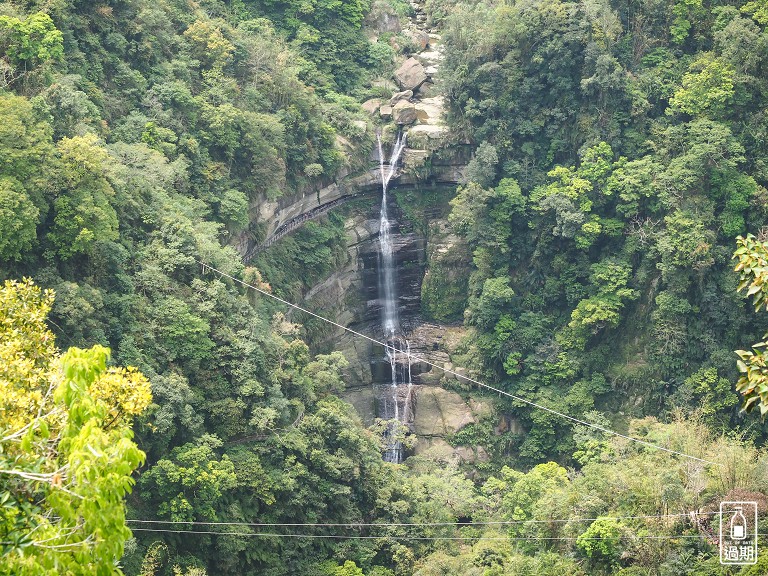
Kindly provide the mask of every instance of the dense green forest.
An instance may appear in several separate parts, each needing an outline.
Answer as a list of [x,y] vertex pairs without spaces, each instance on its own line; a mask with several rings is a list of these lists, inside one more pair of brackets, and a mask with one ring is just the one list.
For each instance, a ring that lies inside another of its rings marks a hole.
[[[445,78],[454,128],[479,143],[467,183],[453,202],[453,221],[472,247],[475,272],[470,280],[467,322],[479,329],[475,345],[486,369],[519,395],[565,405],[576,414],[596,409],[606,413],[664,414],[676,408],[701,409],[714,429],[739,429],[759,441],[764,433],[754,419],[744,419],[732,390],[734,350],[759,340],[766,322],[737,295],[738,276],[732,272],[736,235],[763,230],[767,208],[765,160],[766,37],[754,2],[742,7],[690,4],[520,3],[513,5],[458,6],[447,24],[448,68]],[[518,448],[520,457],[535,461],[541,452],[571,454],[573,446],[562,442],[562,424],[543,414],[529,414],[532,430]]]
[[[317,354],[308,332],[280,306],[220,274],[205,273],[202,262],[253,286],[297,299],[344,259],[344,221],[337,213],[308,224],[246,267],[233,244],[241,232],[260,242],[266,233],[256,217],[263,204],[308,191],[364,168],[374,144],[371,118],[359,105],[370,97],[390,97],[389,76],[414,47],[398,33],[370,34],[372,14],[407,18],[412,8],[401,0],[32,1],[0,4],[0,338],[0,574],[405,576],[410,575],[761,575],[768,572],[768,554],[742,569],[720,567],[715,512],[721,499],[758,501],[761,533],[768,533],[768,432],[758,414],[741,411],[740,389],[750,408],[768,408],[768,355],[763,344],[768,298],[768,6],[764,1],[642,0],[426,1],[425,8],[446,49],[436,88],[446,99],[452,143],[470,143],[473,157],[448,207],[450,224],[472,256],[461,285],[423,283],[421,306],[426,317],[466,327],[458,357],[471,374],[508,393],[649,443],[639,444],[490,393],[495,415],[455,433],[454,446],[484,447],[490,458],[471,464],[417,455],[398,465],[382,461],[382,423],[369,428],[343,399],[347,359],[339,352]],[[456,380],[450,386],[463,394],[483,394]],[[500,431],[499,417],[518,424]],[[656,444],[699,460],[651,448]]]

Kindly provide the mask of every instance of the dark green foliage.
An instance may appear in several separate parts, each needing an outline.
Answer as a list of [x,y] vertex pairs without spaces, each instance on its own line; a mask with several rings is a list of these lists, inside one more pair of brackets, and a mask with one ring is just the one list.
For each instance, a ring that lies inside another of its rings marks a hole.
[[[361,519],[375,509],[378,489],[398,481],[387,475],[376,438],[362,427],[348,405],[333,397],[344,388],[340,375],[348,363],[340,353],[313,357],[298,336],[299,327],[286,321],[270,303],[247,296],[231,282],[201,274],[200,260],[247,280],[262,278],[256,269],[245,269],[228,243],[231,235],[249,231],[250,210],[285,193],[303,192],[322,177],[332,179],[345,159],[335,140],[338,132],[354,143],[367,141],[353,121],[360,112],[357,102],[332,90],[354,90],[365,73],[369,44],[360,27],[367,5],[356,0],[313,5],[264,2],[235,5],[136,0],[112,5],[83,2],[46,6],[47,14],[4,3],[0,23],[2,89],[15,91],[0,94],[0,263],[3,278],[29,275],[58,294],[51,315],[52,329],[66,346],[98,343],[112,347],[116,362],[139,366],[150,379],[155,402],[136,429],[137,440],[148,455],[129,514],[142,519],[304,521]],[[204,566],[210,574],[309,574],[337,550],[336,542],[167,536],[159,549],[153,534],[139,534],[128,545],[124,565],[137,574],[146,550],[157,575]],[[344,258],[343,221],[335,217],[308,225],[283,247],[293,265],[264,261],[264,277],[294,297]],[[352,558],[372,558],[370,550],[345,549]],[[122,536],[110,544],[122,548]]]
[[[177,521],[180,532],[137,532],[126,548],[125,571],[168,576],[204,567],[208,574],[283,575],[575,574],[716,574],[715,550],[687,522],[621,521],[609,518],[708,510],[735,488],[764,494],[765,455],[748,442],[764,438],[760,426],[736,414],[732,349],[757,339],[760,323],[738,298],[730,261],[733,236],[761,228],[768,213],[767,63],[764,3],[721,5],[690,0],[669,3],[539,0],[510,3],[429,1],[435,20],[445,19],[446,58],[440,69],[454,135],[477,146],[451,206],[451,231],[461,236],[446,254],[431,256],[422,287],[422,312],[439,321],[466,321],[469,336],[461,352],[483,378],[520,397],[628,434],[718,461],[722,475],[505,398],[496,399],[493,414],[458,431],[449,439],[478,457],[469,479],[450,452],[424,451],[399,467],[382,462],[380,441],[339,397],[347,362],[339,352],[314,356],[299,334],[318,331],[289,322],[274,303],[220,276],[202,273],[199,261],[294,300],[348,260],[343,215],[334,212],[283,238],[246,268],[231,245],[234,234],[260,240],[252,215],[285,193],[310,193],[335,179],[348,151],[337,135],[368,153],[372,136],[356,124],[361,78],[388,74],[394,52],[384,34],[371,44],[360,29],[369,4],[364,0],[187,2],[133,0],[117,3],[5,4],[0,19],[3,91],[0,95],[0,261],[3,277],[29,275],[57,292],[50,325],[63,345],[108,344],[118,364],[137,365],[150,379],[155,402],[134,431],[147,459],[128,509],[133,519]],[[450,210],[444,189],[396,192],[401,211],[429,242],[448,233],[430,229],[430,220]],[[193,534],[191,522],[228,522],[227,534]],[[535,524],[453,526],[463,519],[493,522],[535,520]],[[477,539],[530,536],[552,539],[532,542]],[[745,441],[711,434],[736,428]],[[684,537],[678,541],[645,539],[650,533]],[[601,520],[553,522],[570,516]],[[655,414],[672,423],[633,417]]]
[[[466,320],[480,331],[469,345],[483,359],[487,377],[504,383],[509,391],[579,416],[592,409],[652,413],[683,408],[719,428],[737,424],[733,387],[736,375],[727,354],[746,340],[739,333],[758,334],[756,317],[734,297],[735,281],[729,269],[733,238],[753,226],[762,226],[765,214],[766,158],[759,118],[768,101],[768,85],[762,72],[768,59],[759,6],[748,4],[742,12],[755,15],[756,24],[733,7],[697,2],[635,5],[595,2],[584,4],[555,0],[508,5],[455,3],[447,21],[445,74],[451,127],[474,142],[478,150],[452,205],[451,222],[473,250],[474,270],[469,281]],[[522,420],[526,433],[516,452],[537,462],[542,452],[569,457],[568,436],[561,422],[512,403],[508,410]],[[501,190],[513,191],[501,204],[497,199]],[[599,378],[604,385],[584,385]]]
[[278,287],[280,296],[296,298],[347,258],[344,242],[344,220],[337,214],[331,213],[330,217],[324,218],[317,222],[309,222],[294,234],[287,236],[267,251],[257,257],[255,264],[270,284]]

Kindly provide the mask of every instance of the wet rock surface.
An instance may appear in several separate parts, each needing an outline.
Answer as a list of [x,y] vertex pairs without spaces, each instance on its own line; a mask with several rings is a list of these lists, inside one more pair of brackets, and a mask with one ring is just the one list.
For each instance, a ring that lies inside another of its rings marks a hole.
[[[421,286],[427,262],[427,255],[450,251],[455,240],[441,218],[429,225],[436,232],[428,239],[416,231],[394,202],[390,207],[393,224],[393,252],[398,271],[398,306],[403,332],[409,342],[413,361],[411,366],[413,383],[411,406],[413,412],[412,431],[419,438],[414,453],[433,454],[469,462],[481,460],[486,456],[481,449],[451,448],[444,439],[462,428],[491,414],[492,410],[489,402],[475,400],[469,394],[451,389],[457,378],[437,368],[456,369],[450,357],[466,332],[461,325],[446,325],[425,321],[421,316]],[[308,307],[333,316],[342,324],[375,339],[381,338],[381,307],[377,283],[379,259],[377,208],[373,202],[367,211],[350,217],[345,223],[349,258],[344,266],[308,292],[305,299]],[[353,405],[363,421],[370,426],[379,413],[378,400],[381,388],[391,381],[391,367],[383,347],[337,328],[313,343],[318,351],[341,350],[350,363],[344,378],[348,385],[342,397]]]

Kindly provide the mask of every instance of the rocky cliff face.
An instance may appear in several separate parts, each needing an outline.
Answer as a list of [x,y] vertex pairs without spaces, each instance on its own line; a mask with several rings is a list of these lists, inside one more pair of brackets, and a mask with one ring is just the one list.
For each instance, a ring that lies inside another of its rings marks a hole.
[[[445,218],[446,206],[438,206],[418,211],[411,206],[403,208],[393,201],[389,211],[395,223],[393,228],[394,256],[398,271],[398,302],[402,327],[410,343],[412,354],[438,366],[453,369],[451,355],[465,333],[457,321],[463,309],[462,279],[468,276],[468,253],[457,237],[452,234]],[[305,296],[306,306],[335,318],[341,324],[378,340],[382,338],[378,292],[378,208],[373,200],[352,211],[346,222],[348,257],[346,263],[323,282],[313,287]],[[413,430],[418,438],[415,453],[429,452],[440,457],[458,457],[469,462],[486,458],[482,450],[453,449],[445,440],[451,434],[491,413],[491,406],[486,402],[479,402],[444,387],[456,378],[426,363],[414,362],[412,366],[414,419]],[[320,351],[341,350],[350,362],[346,378],[348,385],[343,397],[353,404],[365,423],[372,423],[377,414],[375,384],[389,382],[390,367],[383,348],[340,329],[314,336],[312,344]],[[461,293],[452,324],[441,324],[428,319],[431,312],[423,313],[423,279],[441,276],[441,285]],[[429,192],[417,188],[407,192],[410,197],[418,197]]]

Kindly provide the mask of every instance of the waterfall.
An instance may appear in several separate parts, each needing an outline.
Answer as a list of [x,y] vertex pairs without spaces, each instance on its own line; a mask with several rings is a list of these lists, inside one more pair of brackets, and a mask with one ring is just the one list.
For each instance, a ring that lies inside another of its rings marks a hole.
[[[396,272],[388,211],[388,185],[395,173],[398,162],[406,145],[406,134],[399,134],[393,147],[388,164],[385,164],[380,135],[377,135],[379,158],[382,186],[382,199],[380,213],[379,240],[380,246],[379,277],[379,296],[381,303],[381,316],[384,338],[387,344],[386,353],[391,369],[391,383],[390,390],[385,392],[382,399],[381,417],[388,420],[395,420],[407,424],[410,416],[409,411],[412,389],[409,342],[402,337],[398,312]],[[394,431],[391,427],[386,434],[388,444],[383,458],[390,462],[401,462],[403,457],[403,444],[394,438]]]

